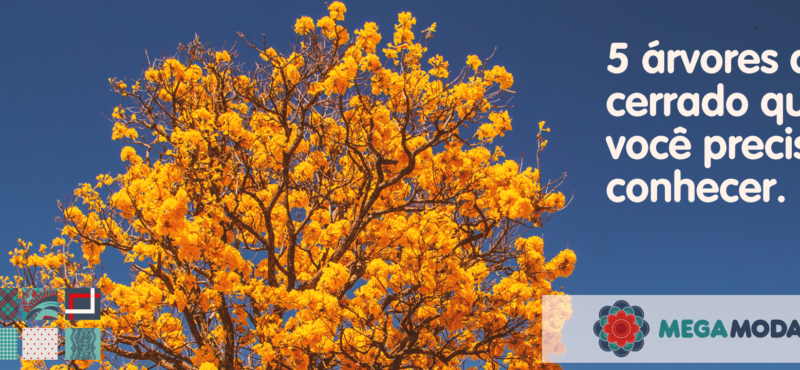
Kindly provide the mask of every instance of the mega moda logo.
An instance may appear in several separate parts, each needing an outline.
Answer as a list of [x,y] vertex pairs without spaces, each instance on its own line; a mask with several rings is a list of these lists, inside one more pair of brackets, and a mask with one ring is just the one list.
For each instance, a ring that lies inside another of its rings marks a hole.
[[635,352],[641,350],[644,345],[644,338],[649,332],[649,325],[644,319],[644,313],[643,309],[637,306],[630,306],[629,303],[623,300],[619,300],[612,306],[606,306],[601,309],[599,313],[599,320],[594,323],[594,334],[599,337],[599,345],[602,350],[608,352],[612,352],[619,357],[626,357],[631,351]]
[[800,295],[573,295],[543,295],[542,300],[542,363],[549,363],[748,363],[800,363]]
[[763,338],[769,336],[772,338],[790,338],[794,336],[800,338],[800,325],[796,319],[789,324],[782,320],[772,320],[768,321],[761,319],[752,321],[746,319],[741,324],[739,320],[733,320],[727,329],[722,320],[716,320],[712,328],[709,320],[674,320],[670,323],[666,320],[661,321],[659,332],[659,337],[678,338],[691,338],[695,337],[702,338],[726,338],[730,336],[732,338]]

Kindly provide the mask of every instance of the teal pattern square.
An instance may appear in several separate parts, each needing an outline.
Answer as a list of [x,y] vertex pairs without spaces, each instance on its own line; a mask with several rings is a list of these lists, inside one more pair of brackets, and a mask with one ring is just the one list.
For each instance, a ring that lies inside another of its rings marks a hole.
[[0,328],[0,360],[19,360],[18,350],[18,346],[19,336],[17,330],[13,328]]
[[17,317],[18,313],[18,298],[19,290],[16,288],[4,288],[0,290],[0,320],[8,322],[9,321],[13,321]]
[[98,328],[66,328],[65,335],[65,360],[101,360],[101,330]]
[[58,290],[50,288],[23,288],[18,310],[20,319],[28,321],[35,320],[57,320],[60,312],[60,306],[58,296]]

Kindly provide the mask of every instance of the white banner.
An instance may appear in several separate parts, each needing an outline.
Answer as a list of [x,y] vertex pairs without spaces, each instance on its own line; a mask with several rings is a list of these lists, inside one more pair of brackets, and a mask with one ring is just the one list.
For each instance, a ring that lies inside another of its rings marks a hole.
[[670,295],[666,296],[644,295],[638,296],[579,295],[575,296],[543,296],[543,347],[545,362],[564,363],[800,363],[800,296],[774,296]]

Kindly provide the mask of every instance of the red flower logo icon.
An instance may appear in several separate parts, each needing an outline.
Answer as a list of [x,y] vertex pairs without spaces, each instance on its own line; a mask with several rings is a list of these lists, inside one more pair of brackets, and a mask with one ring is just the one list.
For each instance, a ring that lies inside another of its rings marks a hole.
[[603,332],[606,333],[608,343],[614,343],[620,347],[624,347],[629,343],[636,343],[636,334],[640,332],[640,327],[636,323],[636,316],[628,313],[622,310],[620,310],[613,314],[607,316],[607,322],[603,327]]
[[635,352],[641,350],[644,345],[644,338],[649,332],[649,324],[644,319],[644,311],[638,306],[631,306],[624,300],[616,301],[613,306],[606,306],[602,308],[599,313],[599,320],[595,322],[593,329],[595,335],[599,337],[599,345],[602,350],[608,352],[612,352],[619,357],[626,357],[631,351]]

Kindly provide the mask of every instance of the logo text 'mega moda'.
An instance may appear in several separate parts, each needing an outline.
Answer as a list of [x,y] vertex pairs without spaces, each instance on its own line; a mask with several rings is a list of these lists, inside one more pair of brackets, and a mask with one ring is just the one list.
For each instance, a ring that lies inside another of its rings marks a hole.
[[625,300],[619,300],[612,306],[606,306],[601,309],[599,313],[599,319],[594,325],[594,334],[599,337],[599,344],[601,349],[605,351],[612,351],[617,357],[625,357],[632,351],[638,351],[644,347],[644,338],[649,332],[649,325],[644,319],[644,310],[637,306],[630,306]]

